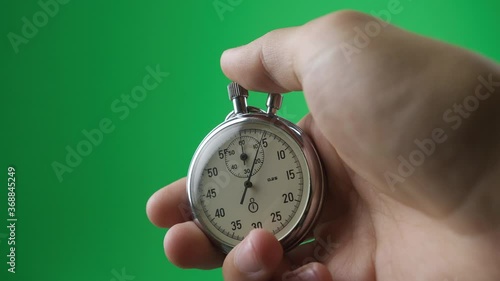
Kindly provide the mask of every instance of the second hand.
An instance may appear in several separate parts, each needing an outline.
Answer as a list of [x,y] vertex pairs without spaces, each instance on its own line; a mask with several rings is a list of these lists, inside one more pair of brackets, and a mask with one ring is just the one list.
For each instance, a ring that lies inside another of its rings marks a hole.
[[250,181],[252,176],[253,171],[256,161],[262,142],[263,137],[265,136],[266,132],[264,131],[262,135],[260,141],[259,139],[259,144],[253,160],[253,161],[247,181],[245,181],[244,185],[245,187],[243,195],[240,202],[241,206],[243,204],[246,194],[248,188],[253,186],[252,182]]

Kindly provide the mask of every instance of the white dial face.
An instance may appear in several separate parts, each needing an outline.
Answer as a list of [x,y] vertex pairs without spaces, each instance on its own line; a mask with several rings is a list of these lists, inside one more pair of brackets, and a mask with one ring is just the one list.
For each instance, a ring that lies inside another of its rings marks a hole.
[[257,122],[236,124],[223,129],[206,141],[201,149],[191,172],[190,197],[194,202],[195,212],[199,221],[212,235],[217,240],[233,247],[240,241],[254,228],[263,228],[273,233],[280,240],[288,234],[298,223],[304,214],[310,194],[309,185],[309,172],[304,155],[297,142],[284,131],[272,125]]

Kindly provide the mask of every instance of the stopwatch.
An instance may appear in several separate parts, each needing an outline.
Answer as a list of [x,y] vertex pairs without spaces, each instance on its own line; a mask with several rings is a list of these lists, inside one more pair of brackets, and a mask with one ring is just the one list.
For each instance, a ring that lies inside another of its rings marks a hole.
[[277,115],[283,100],[282,94],[268,94],[267,111],[247,105],[248,91],[233,81],[228,87],[229,97],[233,105],[233,109],[222,123],[213,129],[203,140],[195,152],[189,168],[187,180],[187,190],[194,221],[221,251],[227,253],[246,237],[252,229],[262,228],[272,233],[280,242],[284,250],[288,251],[300,244],[309,234],[321,209],[325,182],[321,163],[311,139],[297,125]]

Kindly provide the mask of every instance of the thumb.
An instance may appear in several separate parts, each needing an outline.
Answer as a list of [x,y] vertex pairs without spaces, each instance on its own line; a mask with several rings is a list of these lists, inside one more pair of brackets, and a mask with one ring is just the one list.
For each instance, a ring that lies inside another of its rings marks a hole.
[[223,267],[224,280],[252,281],[263,280],[270,280],[274,273],[279,267],[283,259],[283,250],[281,245],[271,233],[261,229],[257,229],[250,232],[248,236],[229,253],[224,262]]
[[[353,11],[338,11],[313,20],[301,26],[274,30],[248,44],[237,48],[226,50],[221,56],[221,67],[225,75],[231,80],[236,82],[249,90],[264,92],[284,93],[284,92],[305,90],[309,87],[308,82],[317,75],[312,70],[325,63],[325,56],[341,53],[340,43],[350,38],[352,27],[368,21],[374,21],[374,17]],[[346,67],[345,60],[335,58],[334,65],[338,71],[338,75],[325,78],[328,80],[342,76]]]
[[236,48],[227,50],[222,54],[221,61],[221,67],[225,75],[231,80],[236,82],[246,88],[253,91],[282,93],[297,90],[302,90],[302,86],[297,74],[303,71],[294,65],[293,60],[297,53],[298,46],[295,42],[299,36],[300,27],[287,28],[274,30],[246,45]]

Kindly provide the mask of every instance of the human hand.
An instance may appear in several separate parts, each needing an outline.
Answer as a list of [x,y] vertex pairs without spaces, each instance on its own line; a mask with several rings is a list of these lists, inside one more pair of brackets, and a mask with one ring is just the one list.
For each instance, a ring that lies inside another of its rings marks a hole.
[[[254,230],[226,256],[216,250],[200,229],[187,218],[181,206],[188,206],[185,179],[180,180],[156,192],[148,202],[147,210],[150,220],[157,226],[170,228],[165,237],[164,244],[166,255],[171,262],[180,267],[209,269],[222,266],[225,280],[406,280],[452,281],[465,280],[500,280],[500,188],[500,129],[500,67],[484,58],[462,49],[404,31],[364,14],[343,10],[320,18],[301,26],[273,31],[245,46],[226,51],[221,58],[222,68],[227,77],[250,90],[266,92],[283,92],[303,90],[310,112],[299,124],[315,142],[328,178],[326,201],[320,218],[312,234],[316,240],[284,254],[278,241],[270,234],[262,230]],[[365,35],[370,41],[363,47],[359,44],[363,38],[355,28],[365,30],[377,24],[381,31],[375,36]]]

